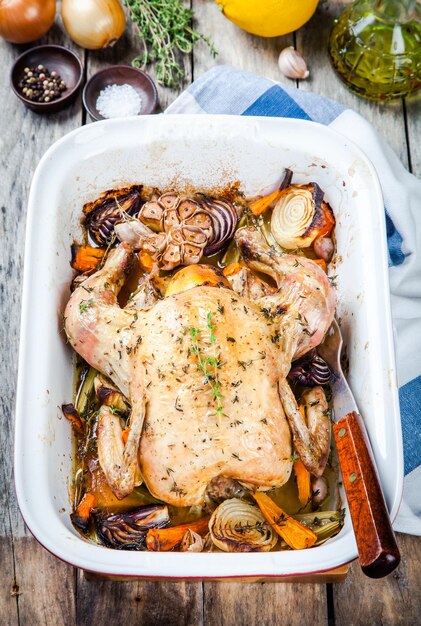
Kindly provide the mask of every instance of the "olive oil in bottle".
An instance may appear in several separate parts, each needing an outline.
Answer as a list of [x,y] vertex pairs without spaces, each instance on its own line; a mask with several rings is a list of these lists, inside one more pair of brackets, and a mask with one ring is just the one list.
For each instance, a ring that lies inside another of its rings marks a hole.
[[421,88],[421,0],[357,0],[345,10],[335,22],[329,39],[329,52],[332,64],[340,77],[352,91],[363,97],[381,102],[386,102],[394,98],[405,97]]

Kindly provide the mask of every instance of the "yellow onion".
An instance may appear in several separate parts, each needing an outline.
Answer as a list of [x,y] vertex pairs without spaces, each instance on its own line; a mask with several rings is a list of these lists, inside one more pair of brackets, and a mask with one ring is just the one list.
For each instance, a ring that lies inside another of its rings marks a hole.
[[272,234],[278,244],[282,247],[289,250],[308,247],[312,244],[315,239],[327,234],[332,228],[335,222],[331,208],[323,199],[324,193],[316,183],[305,185],[291,185],[282,191],[273,211],[271,222],[271,228]]
[[258,507],[238,498],[234,498],[225,501],[214,511],[209,522],[209,529],[213,543],[222,550],[228,552],[266,552],[274,548],[277,542],[277,536],[263,516]]
[[72,40],[81,47],[88,49],[98,49],[113,46],[123,33],[125,28],[125,14],[118,0],[63,0],[62,5],[62,17],[65,28]]
[[36,40],[42,37],[49,29],[54,21],[56,10],[56,4],[55,0],[0,0],[0,36],[12,43],[28,43]]

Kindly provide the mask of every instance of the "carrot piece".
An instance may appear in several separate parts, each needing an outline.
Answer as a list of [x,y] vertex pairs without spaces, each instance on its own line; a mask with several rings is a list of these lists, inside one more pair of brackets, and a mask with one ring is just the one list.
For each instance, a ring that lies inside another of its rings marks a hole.
[[130,430],[130,428],[125,428],[122,432],[121,436],[122,438],[123,444],[126,444],[129,436]]
[[249,208],[253,215],[258,216],[265,212],[268,207],[269,207],[271,203],[278,199],[281,193],[281,189],[278,189],[273,192],[254,201],[249,204]]
[[327,271],[327,266],[325,261],[323,260],[325,259],[312,259],[314,263],[315,263],[321,267],[326,273]]
[[105,254],[105,250],[87,245],[83,246],[73,243],[71,247],[71,265],[73,269],[83,272],[96,269],[99,264],[103,259]]
[[310,529],[291,517],[273,502],[269,496],[261,492],[254,492],[253,496],[266,520],[273,528],[292,549],[302,549],[309,548],[314,545],[317,540],[317,535]]
[[85,493],[81,501],[74,512],[70,515],[72,523],[82,530],[87,531],[89,524],[89,520],[92,508],[95,506],[96,498],[92,493]]
[[307,505],[311,497],[311,476],[309,471],[305,467],[300,458],[294,462],[294,470],[297,482],[298,494],[299,500],[301,505]]
[[222,271],[223,275],[226,277],[232,276],[239,272],[240,271],[242,267],[240,263],[231,263],[225,267]]
[[169,551],[178,546],[181,542],[187,530],[203,535],[208,531],[208,527],[210,516],[208,516],[195,521],[174,527],[158,529],[150,529],[146,536],[146,546],[149,551]]
[[152,271],[154,264],[154,262],[150,254],[143,250],[138,253],[138,258],[141,266],[145,271],[150,272]]
[[318,234],[318,238],[321,237],[330,235],[332,230],[335,225],[335,219],[332,211],[329,206],[326,202],[322,202],[322,208],[324,216],[325,222],[325,226],[320,229]]

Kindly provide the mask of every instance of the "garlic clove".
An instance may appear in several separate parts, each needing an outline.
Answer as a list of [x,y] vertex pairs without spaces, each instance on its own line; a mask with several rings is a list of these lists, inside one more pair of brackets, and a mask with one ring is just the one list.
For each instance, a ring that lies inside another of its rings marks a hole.
[[296,79],[306,79],[309,75],[306,63],[302,55],[291,46],[282,50],[279,56],[278,63],[280,70],[286,77]]

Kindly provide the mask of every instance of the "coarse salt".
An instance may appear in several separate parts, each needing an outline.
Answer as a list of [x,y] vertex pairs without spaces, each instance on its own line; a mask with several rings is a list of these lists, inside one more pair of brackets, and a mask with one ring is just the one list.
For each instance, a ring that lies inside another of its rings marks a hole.
[[136,115],[141,111],[142,101],[136,90],[128,84],[118,85],[113,83],[101,90],[97,99],[96,104],[97,111],[105,118],[110,118],[132,116]]

